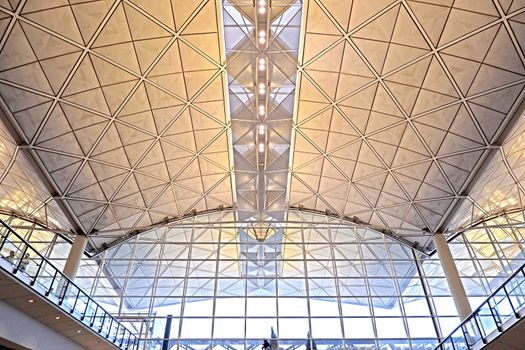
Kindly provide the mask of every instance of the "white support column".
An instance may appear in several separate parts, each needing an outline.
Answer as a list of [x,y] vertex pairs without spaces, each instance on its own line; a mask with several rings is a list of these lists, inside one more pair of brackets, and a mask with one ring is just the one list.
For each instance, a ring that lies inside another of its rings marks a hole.
[[78,268],[82,259],[84,251],[86,247],[88,241],[86,236],[82,235],[77,235],[75,238],[67,259],[63,271],[64,275],[65,275],[73,281],[78,271]]
[[459,316],[462,321],[473,312],[469,303],[468,298],[463,285],[461,279],[450,250],[447,242],[443,234],[435,234],[433,237],[433,242],[443,270],[451,293]]

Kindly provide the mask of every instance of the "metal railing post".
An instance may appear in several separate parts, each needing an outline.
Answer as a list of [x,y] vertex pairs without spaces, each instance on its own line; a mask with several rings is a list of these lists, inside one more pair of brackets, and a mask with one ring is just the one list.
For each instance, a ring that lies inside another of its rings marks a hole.
[[516,318],[519,318],[519,315],[515,308],[509,295],[506,289],[506,286],[504,285],[503,284],[502,288],[509,303],[514,314]]
[[8,237],[10,233],[8,230],[7,233],[5,236],[3,236],[2,242],[0,244],[0,252],[1,250],[4,246],[5,242],[7,241],[7,237]]
[[113,343],[115,343],[117,341],[118,337],[120,324],[118,323],[117,322],[117,327],[115,333],[114,340],[113,338]]
[[108,330],[106,337],[106,338],[110,339],[109,338],[111,334],[111,329],[113,322],[113,317],[111,317],[111,320],[109,325]]
[[[66,296],[66,293],[69,286],[69,280],[66,280],[65,284],[60,288],[63,290],[59,291],[60,295],[59,296],[59,300],[58,305],[61,306]],[[59,283],[60,285],[60,282]]]
[[21,255],[19,260],[13,271],[13,274],[16,274],[20,268],[21,265],[25,255],[26,254],[29,247],[29,245],[24,242],[23,242],[25,245],[25,247],[22,254]]
[[477,314],[475,315],[474,316],[474,320],[477,328],[480,335],[480,337],[483,343],[486,344],[486,340],[484,334],[482,333],[484,333],[480,324],[479,325],[478,316]]
[[53,279],[52,279],[49,287],[45,294],[46,297],[49,296],[49,295],[52,291],[54,283],[56,279],[58,271],[56,269],[55,272],[53,276]]
[[494,312],[498,310],[493,310],[496,308],[491,305],[491,298],[493,297],[490,297],[486,302],[493,318],[499,332],[500,331],[501,331],[500,327],[502,323],[498,313],[496,313]]
[[45,262],[46,261],[42,260],[35,274],[35,275],[31,281],[30,284],[32,287],[36,282],[37,278],[40,273],[41,269]]
[[103,329],[106,317],[106,313],[105,310],[102,318],[101,323],[99,330],[99,333],[101,333]]
[[129,348],[131,337],[131,332],[127,332],[129,333],[128,338],[126,349],[130,349]]
[[74,302],[72,307],[71,308],[70,313],[74,313],[74,310],[78,301],[80,293],[81,292],[79,288]]

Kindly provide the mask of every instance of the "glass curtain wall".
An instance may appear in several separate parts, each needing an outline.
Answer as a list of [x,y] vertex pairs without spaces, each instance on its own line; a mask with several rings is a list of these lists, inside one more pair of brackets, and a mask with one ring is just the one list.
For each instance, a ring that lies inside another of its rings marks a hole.
[[[76,282],[113,313],[120,316],[145,339],[144,346],[151,349],[162,348],[168,314],[171,320],[169,347],[202,345],[246,347],[259,345],[262,338],[270,338],[273,331],[282,346],[307,346],[309,333],[318,347],[351,345],[356,348],[427,349],[435,345],[440,331],[445,337],[459,322],[437,256],[426,257],[371,230],[343,225],[329,216],[295,211],[289,212],[289,224],[270,223],[266,240],[254,239],[251,226],[236,225],[233,213],[227,211],[192,218],[170,227],[161,227],[138,236],[93,258],[84,258]],[[524,263],[522,229],[514,224],[524,214],[520,212],[488,220],[457,235],[450,245],[474,309],[517,268]],[[62,237],[20,219],[4,216],[4,220],[13,226],[58,266],[63,266],[71,244]]]
[[[525,263],[524,248],[524,231],[522,226],[524,212],[520,210],[512,212],[507,212],[487,220],[481,221],[460,234],[449,242],[450,248],[462,279],[473,309],[477,308],[481,303],[511,275]],[[442,275],[437,256],[433,256],[425,261],[427,278]],[[434,283],[439,286],[440,282],[438,278]]]
[[282,341],[306,345],[309,333],[318,344],[342,344],[345,340],[356,346],[389,346],[393,348],[424,348],[435,344],[440,321],[457,324],[453,307],[438,320],[432,317],[433,300],[427,296],[426,280],[419,277],[418,269],[419,257],[410,249],[390,240],[375,232],[339,224],[327,216],[293,212],[289,217],[292,223],[282,226],[274,223],[274,233],[264,240],[253,239],[249,227],[233,226],[233,214],[225,213],[198,218],[200,222],[185,222],[174,228],[161,228],[144,234],[106,252],[104,259],[104,275],[120,291],[118,297],[104,288],[95,287],[94,297],[105,300],[113,312],[146,319],[155,316],[156,320],[148,320],[148,326],[142,326],[143,336],[151,340],[164,337],[166,315],[171,317],[170,337],[191,344],[231,341],[241,345],[257,344],[274,333]]

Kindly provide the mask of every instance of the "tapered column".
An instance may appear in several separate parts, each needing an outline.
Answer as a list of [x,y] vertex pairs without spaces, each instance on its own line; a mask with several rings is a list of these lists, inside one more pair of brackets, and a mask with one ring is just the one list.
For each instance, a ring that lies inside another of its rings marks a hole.
[[63,270],[64,275],[65,275],[72,280],[75,278],[87,244],[87,237],[83,235],[77,235],[75,238]]
[[458,271],[453,258],[447,242],[443,234],[435,234],[433,237],[433,242],[443,270],[459,316],[462,321],[472,313],[472,309],[469,303],[468,298],[463,285]]

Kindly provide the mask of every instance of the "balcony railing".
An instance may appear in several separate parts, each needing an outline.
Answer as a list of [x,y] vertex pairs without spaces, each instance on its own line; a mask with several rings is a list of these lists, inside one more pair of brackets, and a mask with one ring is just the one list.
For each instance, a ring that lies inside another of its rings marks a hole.
[[135,335],[124,326],[76,285],[23,238],[0,219],[0,267],[15,277],[22,283],[30,287],[37,293],[72,316],[83,324],[121,349],[133,350],[137,348],[138,340]]
[[434,349],[439,350],[461,350],[478,349],[495,337],[495,335],[503,332],[505,327],[515,323],[524,316],[525,296],[525,263],[492,294],[466,319],[447,337]]

